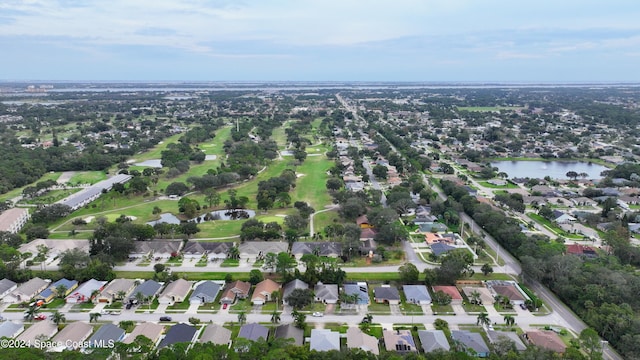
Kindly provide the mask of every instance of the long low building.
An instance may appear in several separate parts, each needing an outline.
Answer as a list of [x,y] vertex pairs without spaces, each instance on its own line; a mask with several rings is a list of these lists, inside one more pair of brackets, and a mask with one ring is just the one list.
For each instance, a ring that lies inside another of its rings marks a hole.
[[5,211],[0,214],[0,231],[15,233],[19,232],[29,219],[30,215],[28,209],[22,208],[12,208]]
[[131,175],[123,174],[118,174],[118,175],[102,181],[71,195],[68,197],[57,202],[57,203],[69,206],[72,210],[76,210],[90,203],[100,197],[103,191],[110,191],[114,184],[123,184],[129,181],[132,177]]

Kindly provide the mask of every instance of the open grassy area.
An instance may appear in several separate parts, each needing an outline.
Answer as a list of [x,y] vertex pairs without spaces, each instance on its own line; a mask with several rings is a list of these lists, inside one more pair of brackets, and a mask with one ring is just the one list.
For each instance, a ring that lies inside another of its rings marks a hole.
[[337,211],[327,211],[314,215],[314,226],[316,232],[320,232],[324,230],[324,228],[332,224],[340,218]]
[[140,162],[148,160],[157,159],[161,159],[161,152],[167,149],[167,147],[170,143],[174,143],[178,141],[178,139],[184,134],[176,134],[166,138],[158,144],[153,148],[148,150],[141,154],[134,156],[135,162]]
[[495,185],[490,183],[486,181],[480,181],[479,184],[487,188],[500,189],[511,189],[518,188],[518,186],[512,183],[508,182],[507,181],[505,185]]
[[[224,280],[227,273],[225,272],[183,272],[175,271],[179,277],[189,280]],[[116,277],[120,278],[137,279],[148,279],[153,278],[154,272],[152,271],[116,271]],[[240,280],[247,281],[249,278],[249,272],[234,272],[232,275],[234,280]]]
[[292,193],[292,200],[304,201],[308,203],[317,210],[321,210],[327,205],[331,204],[332,200],[326,188],[327,174],[328,169],[334,164],[323,155],[319,156],[315,156],[307,157],[305,161],[296,170],[297,174],[304,174],[297,179],[296,187]]
[[52,190],[48,191],[42,195],[22,202],[29,204],[52,204],[69,196],[81,190],[82,189],[76,188],[71,189],[62,189]]
[[82,172],[77,172],[69,179],[68,184],[94,184],[107,178],[107,175],[102,171],[84,171]]

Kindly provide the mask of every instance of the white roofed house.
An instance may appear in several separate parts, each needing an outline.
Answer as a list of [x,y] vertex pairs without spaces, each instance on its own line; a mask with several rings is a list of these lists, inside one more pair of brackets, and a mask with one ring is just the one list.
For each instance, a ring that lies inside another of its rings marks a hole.
[[239,245],[238,248],[240,255],[241,262],[255,262],[258,257],[264,256],[268,253],[273,253],[288,252],[288,243],[284,242],[262,241],[246,241]]
[[327,304],[336,304],[339,299],[339,290],[337,284],[324,284],[319,282],[314,286],[315,302],[321,302]]
[[17,288],[17,283],[16,283],[11,280],[5,278],[5,279],[0,280],[0,300],[1,300],[7,295],[13,291]]
[[158,297],[158,302],[161,304],[167,304],[172,305],[177,302],[179,303],[183,302],[191,289],[191,283],[183,279],[178,279],[168,284]]
[[28,302],[49,286],[50,281],[41,279],[36,277],[20,285],[12,292],[4,297],[3,301],[7,303],[13,303]]
[[89,338],[93,331],[93,326],[85,322],[74,322],[65,326],[56,336],[52,338],[52,342],[60,344],[50,350],[54,351],[73,350],[80,348],[83,342]]
[[235,246],[235,242],[218,242],[196,241],[188,241],[182,249],[182,253],[185,258],[194,258],[199,259],[206,254],[208,260],[221,259],[226,259],[229,249]]
[[34,324],[28,328],[17,337],[16,340],[26,343],[31,346],[35,346],[35,341],[43,339],[47,340],[51,338],[58,331],[58,327],[53,322],[49,321],[41,321]]
[[98,292],[102,291],[107,281],[99,281],[94,279],[90,279],[82,284],[68,295],[66,298],[66,303],[79,303],[88,302],[92,300],[92,296],[96,291]]
[[182,241],[160,240],[154,240],[152,241],[136,241],[134,251],[129,255],[132,257],[137,257],[154,256],[152,257],[167,259],[178,254],[182,245]]
[[18,233],[26,223],[30,217],[28,209],[22,208],[11,208],[6,210],[0,214],[0,231],[2,231],[14,233]]
[[10,339],[14,338],[24,330],[24,324],[10,321],[5,321],[0,323],[0,338],[4,337]]
[[111,303],[118,300],[124,300],[127,296],[133,289],[135,285],[134,280],[128,279],[115,279],[106,285],[100,294],[94,301],[98,302],[102,302]]

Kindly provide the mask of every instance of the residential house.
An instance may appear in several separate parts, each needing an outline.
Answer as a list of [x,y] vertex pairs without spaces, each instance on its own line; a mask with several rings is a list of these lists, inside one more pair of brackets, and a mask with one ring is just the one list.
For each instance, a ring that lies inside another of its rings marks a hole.
[[418,349],[416,345],[410,330],[383,330],[383,337],[386,350],[390,352],[394,351],[401,353],[417,353]]
[[107,323],[102,326],[88,339],[89,347],[102,348],[110,347],[113,343],[121,341],[124,337],[126,333],[123,329],[111,323]]
[[362,241],[371,239],[373,240],[377,234],[377,233],[378,232],[371,228],[363,228],[362,230],[361,228],[360,240]]
[[24,323],[18,323],[10,321],[4,321],[0,323],[0,339],[3,338],[13,339],[24,330]]
[[255,305],[263,305],[267,302],[272,300],[272,293],[280,290],[280,286],[281,285],[270,279],[265,279],[256,285],[251,298],[251,302]]
[[426,286],[422,285],[403,285],[403,289],[407,303],[412,303],[418,305],[427,305],[431,304],[432,300],[428,290]]
[[41,321],[32,325],[19,335],[16,339],[22,343],[26,343],[30,346],[35,346],[35,341],[44,339],[48,340],[55,335],[58,330],[58,326],[52,322],[48,321]]
[[433,232],[444,232],[448,230],[448,227],[444,224],[437,222],[426,222],[418,225],[419,227],[417,231],[422,233]]
[[377,303],[386,303],[390,305],[398,305],[400,302],[400,295],[398,289],[389,285],[382,285],[373,289],[374,297],[374,301]]
[[342,254],[342,245],[337,242],[293,242],[291,250],[291,254],[295,256],[298,261],[304,255],[308,254],[312,254],[318,256],[331,257],[336,258]]
[[213,303],[217,297],[221,287],[221,285],[215,282],[211,281],[204,281],[197,284],[191,295],[189,299],[190,304],[198,303],[200,305],[209,303]]
[[343,303],[341,304],[342,308],[355,308],[359,305],[368,305],[369,303],[368,287],[366,282],[357,282],[359,283],[344,284],[344,293],[349,296],[353,296],[357,298],[355,304],[349,304]]
[[451,297],[451,304],[454,305],[461,305],[463,301],[463,298],[458,290],[455,286],[433,286],[432,288],[434,293],[439,291],[443,292]]
[[82,346],[83,342],[88,339],[93,331],[93,326],[85,322],[78,321],[67,324],[62,330],[51,339],[51,342],[59,344],[59,345],[49,350],[60,352],[64,350],[75,350]]
[[298,279],[294,279],[283,286],[282,297],[282,301],[284,305],[288,305],[287,300],[288,296],[296,289],[298,289],[305,290],[309,288],[309,285],[303,281]]
[[275,242],[271,241],[267,242],[263,241],[246,241],[239,245],[238,248],[240,254],[240,258],[242,262],[255,262],[258,257],[261,257],[271,252],[273,253],[288,252],[288,243],[284,242]]
[[472,294],[477,293],[478,295],[478,299],[482,305],[493,305],[495,301],[495,297],[493,295],[490,290],[485,287],[475,287],[467,286],[462,288],[463,293],[464,293],[469,301],[473,301],[474,295]]
[[167,259],[173,256],[177,256],[183,243],[182,241],[164,240],[155,240],[151,241],[136,241],[134,249],[130,255],[130,257],[137,258],[149,256],[156,258]]
[[575,243],[573,244],[566,245],[566,253],[569,254],[576,255],[581,257],[590,258],[595,258],[597,257],[597,253],[595,249],[589,246],[582,245],[582,244]]
[[207,325],[198,342],[205,343],[210,342],[216,345],[228,345],[230,342],[232,332],[229,330],[219,325],[215,324]]
[[372,228],[373,227],[369,222],[367,215],[360,215],[356,220],[356,224],[362,229],[368,228]]
[[522,351],[526,350],[526,346],[516,332],[511,332],[507,331],[503,331],[487,330],[487,336],[490,343],[494,344],[506,338],[507,339],[514,343],[517,351]]
[[15,208],[15,207],[4,211],[0,215],[0,231],[4,232],[17,233],[19,232],[29,219],[30,217],[28,209],[24,208]]
[[431,245],[430,246],[431,250],[434,256],[440,256],[450,251],[457,249],[456,247],[449,245],[445,243],[435,243]]
[[194,341],[197,333],[198,333],[198,328],[183,323],[179,323],[170,327],[165,336],[158,345],[158,349],[172,345],[178,343],[190,343]]
[[370,352],[376,355],[379,355],[379,351],[378,340],[376,337],[363,333],[358,327],[349,327],[346,334],[347,343],[347,347],[351,349],[355,348]]
[[57,296],[58,287],[64,287],[65,291],[61,296],[65,297],[78,287],[78,282],[75,280],[70,280],[63,278],[53,283],[48,287],[36,296],[35,299],[42,300],[45,302],[49,302]]
[[1,280],[0,281],[0,300],[13,291],[17,289],[17,283],[16,283],[11,280],[5,278]]
[[262,325],[255,323],[249,323],[251,324],[246,324],[242,326],[239,332],[237,337],[246,339],[254,341],[258,341],[261,337],[263,340],[267,340],[268,338],[269,329]]
[[427,353],[440,350],[445,351],[450,351],[450,346],[447,340],[446,336],[442,330],[418,330],[418,336],[422,345],[424,352]]
[[333,350],[340,351],[341,348],[340,343],[340,334],[341,333],[325,329],[312,329],[310,339],[310,350],[321,351],[329,351]]
[[319,282],[314,286],[315,301],[320,302],[327,304],[336,304],[339,299],[339,294],[338,285],[334,284],[324,284]]
[[42,263],[46,265],[51,264],[63,253],[68,250],[75,249],[89,255],[89,249],[90,247],[89,240],[83,239],[64,240],[58,239],[36,239],[28,243],[23,244],[17,249],[21,253],[30,253],[36,256],[39,252],[38,247],[44,246],[49,249],[47,257]]
[[145,281],[139,285],[132,291],[127,300],[130,303],[136,303],[139,296],[138,294],[142,294],[143,299],[148,299],[149,297],[152,301],[162,286],[161,284],[153,280],[145,280]]
[[497,295],[503,296],[509,298],[511,304],[514,305],[524,304],[527,299],[523,293],[519,289],[516,284],[508,282],[499,283],[493,282],[488,282],[490,285],[492,291]]
[[236,298],[243,299],[248,297],[251,286],[249,282],[238,281],[234,281],[226,285],[221,298],[220,301],[223,304],[230,304],[235,302]]
[[576,206],[596,206],[597,204],[598,203],[589,198],[585,197],[575,197],[577,198],[572,198],[570,199],[572,203]]
[[281,325],[275,328],[274,334],[275,338],[289,339],[293,339],[293,345],[299,346],[303,346],[304,335],[304,331],[296,327],[292,324],[288,324],[284,325]]
[[34,298],[38,294],[47,288],[50,283],[48,280],[44,280],[38,277],[35,277],[20,285],[12,292],[4,297],[4,302],[9,303],[14,303],[27,302]]
[[532,345],[547,349],[557,353],[565,353],[567,346],[559,336],[555,332],[548,330],[533,330],[525,333],[524,336]]
[[136,326],[130,334],[126,336],[122,342],[126,344],[132,344],[138,336],[143,336],[149,339],[153,344],[157,343],[164,330],[164,326],[163,325],[150,322],[145,322]]
[[452,340],[460,344],[465,348],[467,353],[473,356],[484,358],[489,356],[490,349],[484,340],[481,334],[468,331],[464,330],[451,330],[451,336]]
[[235,246],[235,242],[212,242],[190,241],[187,242],[182,250],[182,253],[185,258],[196,258],[198,259],[205,255],[207,255],[208,260],[217,260],[226,259],[230,248]]
[[102,291],[107,281],[99,281],[94,279],[90,279],[82,284],[77,288],[70,293],[66,298],[66,303],[81,303],[88,302],[92,300],[92,296],[96,291],[98,292]]
[[568,214],[558,210],[554,210],[553,213],[553,217],[552,215],[553,221],[554,221],[559,224],[563,224],[572,223],[576,221],[576,218]]
[[117,300],[122,300],[126,298],[128,294],[132,291],[135,285],[134,280],[128,279],[115,279],[106,285],[98,297],[94,301],[101,302],[99,303],[105,302],[110,304]]
[[180,303],[184,301],[189,293],[191,289],[191,283],[183,279],[178,279],[168,284],[165,288],[160,294],[158,298],[159,304],[165,304],[172,305],[176,303]]

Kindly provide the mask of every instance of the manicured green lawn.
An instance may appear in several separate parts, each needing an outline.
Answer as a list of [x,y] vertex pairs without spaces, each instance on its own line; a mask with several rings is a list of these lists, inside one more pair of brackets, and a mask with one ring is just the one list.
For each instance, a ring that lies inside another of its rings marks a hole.
[[479,184],[487,188],[500,189],[509,189],[518,188],[518,186],[507,181],[505,185],[495,185],[490,183],[486,181],[480,181]]
[[248,298],[243,300],[238,300],[236,304],[232,305],[229,309],[235,311],[233,312],[247,311],[251,310],[253,306]]
[[107,176],[104,171],[85,171],[81,172],[78,172],[69,179],[68,184],[94,184],[107,178]]
[[[340,215],[336,211],[328,211],[316,214],[314,217],[314,227],[316,232],[321,232],[328,226],[333,224],[340,219]],[[318,210],[320,209],[315,209]]]
[[161,159],[161,152],[167,149],[167,146],[171,143],[176,143],[183,134],[176,134],[166,138],[158,145],[142,154],[134,156],[135,162],[142,162],[148,160],[157,159]]
[[239,265],[239,260],[233,259],[226,259],[219,265],[222,267],[238,267]]
[[30,204],[52,204],[60,200],[81,190],[82,189],[75,188],[73,189],[63,189],[51,190],[46,193],[42,195],[28,200],[23,202]]
[[[184,277],[188,280],[224,280],[227,273],[225,272],[183,272],[175,271],[179,277]],[[154,272],[152,271],[116,271],[116,277],[120,278],[137,279],[148,279],[153,278]],[[234,280],[240,280],[247,281],[249,278],[249,272],[234,272],[232,275]]]
[[454,313],[453,309],[451,305],[440,305],[432,304],[431,308],[434,314],[443,315],[449,314],[453,314]]
[[334,164],[323,155],[319,156],[308,156],[302,165],[297,167],[296,172],[301,175],[297,180],[296,188],[292,192],[292,199],[309,203],[316,211],[322,210],[327,205],[331,204],[332,200],[326,188],[327,174],[328,169]]

